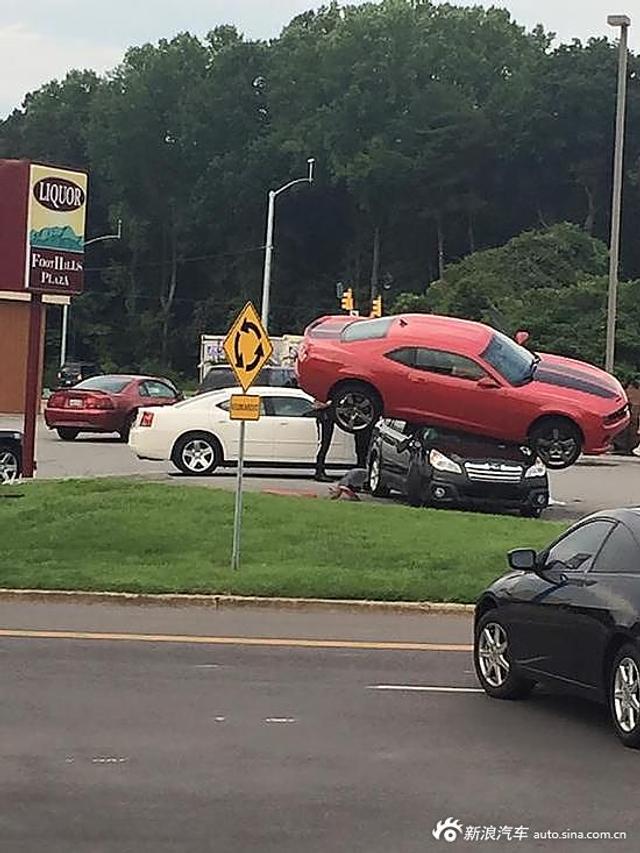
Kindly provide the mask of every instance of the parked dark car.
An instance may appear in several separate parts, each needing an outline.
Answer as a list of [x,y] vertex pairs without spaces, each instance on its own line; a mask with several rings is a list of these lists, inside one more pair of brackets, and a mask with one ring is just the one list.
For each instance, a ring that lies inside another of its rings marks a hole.
[[482,505],[493,508],[516,509],[525,517],[539,517],[549,503],[549,483],[546,469],[529,448],[463,433],[414,425],[401,420],[383,419],[375,426],[369,452],[369,488],[374,495],[383,496],[393,489],[402,492],[412,506],[459,507]]
[[84,381],[69,389],[58,390],[48,399],[44,414],[46,425],[51,429],[55,429],[62,440],[72,441],[82,432],[104,433],[117,432],[123,441],[128,441],[130,431],[135,421],[139,408],[144,407],[171,405],[183,399],[182,395],[169,380],[157,377],[124,375],[101,375]]
[[19,477],[22,472],[22,436],[20,432],[8,430],[0,430],[0,484],[13,481]]
[[102,370],[99,365],[90,362],[76,361],[67,361],[60,369],[57,374],[58,388],[64,388],[73,387],[84,380],[101,374]]
[[538,682],[562,687],[608,705],[614,730],[626,746],[640,747],[640,509],[619,509],[595,514],[579,522],[542,552],[522,548],[508,554],[512,571],[493,583],[480,597],[476,606],[474,657],[478,679],[489,696],[500,699],[525,698]]
[[[253,384],[261,386],[298,388],[298,384],[293,367],[268,365],[263,368]],[[197,389],[196,394],[200,394],[208,392],[237,386],[238,382],[230,366],[223,364],[212,366]]]

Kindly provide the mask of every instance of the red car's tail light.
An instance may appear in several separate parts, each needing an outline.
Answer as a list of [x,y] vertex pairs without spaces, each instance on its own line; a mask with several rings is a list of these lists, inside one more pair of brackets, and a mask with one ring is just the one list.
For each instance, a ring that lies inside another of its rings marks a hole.
[[143,412],[140,422],[140,427],[151,427],[153,423],[154,418],[154,414],[151,412]]
[[64,406],[65,394],[57,393],[52,394],[47,403],[47,406],[51,408],[63,408]]
[[84,401],[86,409],[111,410],[115,408],[113,403],[107,396],[87,396]]

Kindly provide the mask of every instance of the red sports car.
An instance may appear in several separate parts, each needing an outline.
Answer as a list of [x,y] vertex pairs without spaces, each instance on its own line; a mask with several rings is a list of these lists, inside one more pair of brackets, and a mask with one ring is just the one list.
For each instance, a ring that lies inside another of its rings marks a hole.
[[529,443],[548,468],[564,468],[573,464],[582,452],[598,454],[608,451],[614,438],[629,423],[629,408],[625,392],[615,377],[592,365],[554,355],[534,354],[501,333],[480,323],[436,315],[411,314],[360,321],[346,316],[321,318],[308,327],[299,350],[296,370],[301,388],[321,401],[332,401],[336,423],[350,433],[370,428],[380,416],[462,430],[504,440]]
[[57,391],[49,398],[44,414],[45,422],[50,429],[55,429],[62,440],[72,441],[82,432],[104,433],[117,432],[123,441],[127,441],[140,407],[170,405],[182,399],[182,395],[169,380],[145,376],[119,375],[101,375],[86,380],[71,388]]

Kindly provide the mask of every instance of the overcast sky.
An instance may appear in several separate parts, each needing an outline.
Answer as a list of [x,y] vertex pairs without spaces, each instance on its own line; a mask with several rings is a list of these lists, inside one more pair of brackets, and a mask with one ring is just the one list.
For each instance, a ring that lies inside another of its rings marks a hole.
[[[293,16],[313,6],[313,0],[178,0],[35,0],[0,0],[0,119],[19,105],[26,93],[54,78],[61,78],[72,67],[91,68],[101,72],[116,65],[128,46],[156,40],[186,30],[200,35],[219,24],[233,23],[249,37],[274,37]],[[495,0],[492,4],[509,8],[516,20],[529,28],[540,22],[566,42],[575,36],[582,39],[611,32],[606,23],[607,14],[614,12],[633,14],[635,3],[625,0],[620,4],[606,0]],[[637,33],[631,29],[631,44],[637,51],[640,46],[640,14]]]

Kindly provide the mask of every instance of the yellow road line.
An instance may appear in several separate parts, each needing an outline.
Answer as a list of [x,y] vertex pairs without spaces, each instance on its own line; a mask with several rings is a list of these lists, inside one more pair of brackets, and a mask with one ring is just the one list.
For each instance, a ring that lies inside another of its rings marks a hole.
[[188,644],[310,648],[409,651],[450,652],[472,652],[472,645],[460,644],[405,642],[386,642],[314,639],[200,636],[196,635],[150,634],[99,632],[13,629],[0,629],[0,637],[19,638],[145,642]]

